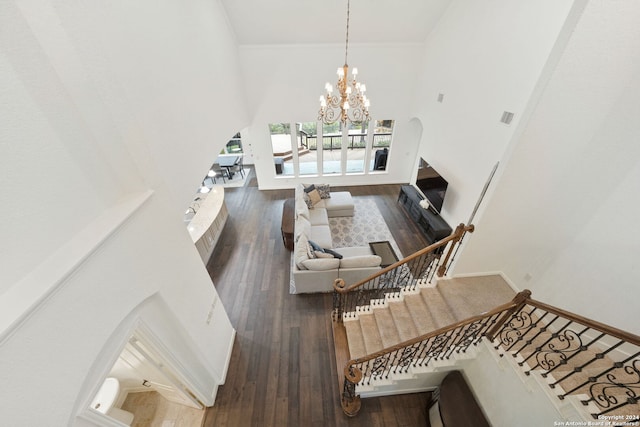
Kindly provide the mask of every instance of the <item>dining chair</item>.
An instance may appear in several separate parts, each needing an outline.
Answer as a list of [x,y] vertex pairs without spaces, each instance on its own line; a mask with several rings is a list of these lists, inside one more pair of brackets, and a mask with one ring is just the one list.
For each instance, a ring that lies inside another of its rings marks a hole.
[[243,156],[239,156],[237,161],[232,168],[232,171],[235,172],[240,173],[240,174],[244,180],[244,173],[243,160]]
[[217,176],[221,176],[223,180],[224,183],[226,183],[226,178],[229,178],[228,173],[226,169],[221,167],[218,163],[214,163],[211,168],[208,174],[213,180],[215,184],[216,182],[216,178]]

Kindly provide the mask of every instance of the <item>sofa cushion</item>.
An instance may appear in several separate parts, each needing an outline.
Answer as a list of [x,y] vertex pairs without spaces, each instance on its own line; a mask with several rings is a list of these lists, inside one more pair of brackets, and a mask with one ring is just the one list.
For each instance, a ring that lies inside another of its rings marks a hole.
[[314,208],[315,209],[307,210],[308,213],[306,217],[312,225],[328,225],[329,221],[326,209],[322,208]]
[[353,216],[354,212],[354,204],[352,196],[349,192],[332,192],[330,198],[323,199],[315,205],[316,208],[321,207],[326,208],[328,212],[327,213],[329,217],[344,216]]
[[336,269],[340,266],[340,260],[333,258],[316,258],[314,259],[308,259],[302,262],[303,266],[308,270],[315,271],[320,271]]
[[295,232],[296,240],[302,234],[306,234],[308,239],[311,234],[311,229],[312,227],[310,222],[307,218],[303,217],[300,217],[296,220],[295,225]]
[[296,219],[301,216],[305,217],[307,219],[311,220],[309,208],[303,199],[304,198],[298,197],[295,200],[295,209]]
[[376,255],[359,255],[361,256],[345,257],[340,260],[340,268],[347,268],[370,267],[375,267],[380,265],[381,261],[381,257]]
[[369,246],[356,246],[352,247],[344,247],[333,249],[345,257],[351,257],[363,255],[374,255]]
[[314,225],[309,228],[311,229],[308,239],[312,240],[318,244],[322,248],[332,248],[332,238],[331,231],[329,225]]
[[294,247],[294,258],[296,266],[300,269],[305,269],[303,262],[309,259],[309,248],[308,239],[305,233],[301,233]]

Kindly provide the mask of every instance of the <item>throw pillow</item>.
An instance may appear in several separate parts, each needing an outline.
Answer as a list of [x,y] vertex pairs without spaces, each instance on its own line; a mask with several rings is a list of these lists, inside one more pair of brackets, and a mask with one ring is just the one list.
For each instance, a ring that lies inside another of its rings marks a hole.
[[321,251],[316,251],[314,252],[315,258],[334,258],[334,256],[332,254]]
[[308,209],[312,209],[314,204],[312,203],[311,198],[310,198],[308,193],[304,192],[303,195],[303,199],[306,204],[308,208]]
[[308,240],[309,245],[312,247],[313,251],[325,252],[324,251],[324,250],[316,243],[314,241]]
[[355,256],[344,258],[340,260],[340,267],[343,268],[374,267],[379,266],[381,262],[381,257],[376,255],[362,255],[360,256]]
[[331,249],[324,248],[323,251],[328,254],[332,255],[334,258],[341,259],[343,258],[343,255]]
[[318,184],[314,186],[318,191],[319,192],[322,199],[327,199],[331,197],[330,192],[330,185],[328,184]]
[[306,269],[314,271],[322,271],[336,269],[340,266],[340,260],[336,259],[326,259],[319,258],[315,259],[309,259],[301,262]]
[[320,195],[317,189],[315,189],[308,193],[307,193],[312,203],[312,206],[318,203],[322,200]]
[[309,185],[304,187],[304,191],[305,193],[309,193],[315,189],[316,189],[315,185],[313,184]]

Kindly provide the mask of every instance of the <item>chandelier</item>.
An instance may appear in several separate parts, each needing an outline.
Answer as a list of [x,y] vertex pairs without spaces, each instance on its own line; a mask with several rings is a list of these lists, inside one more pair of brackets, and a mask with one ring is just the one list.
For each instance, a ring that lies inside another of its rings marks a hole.
[[343,125],[348,121],[355,123],[361,123],[369,118],[369,113],[368,108],[370,103],[365,94],[366,88],[365,84],[356,81],[358,70],[354,67],[352,71],[352,80],[348,81],[349,77],[348,74],[349,68],[347,60],[348,48],[349,26],[349,0],[347,0],[346,42],[345,45],[345,61],[343,66],[337,70],[338,79],[337,86],[338,94],[333,94],[333,86],[329,83],[325,84],[326,94],[320,97],[320,106],[318,120],[326,124],[330,124],[340,120]]

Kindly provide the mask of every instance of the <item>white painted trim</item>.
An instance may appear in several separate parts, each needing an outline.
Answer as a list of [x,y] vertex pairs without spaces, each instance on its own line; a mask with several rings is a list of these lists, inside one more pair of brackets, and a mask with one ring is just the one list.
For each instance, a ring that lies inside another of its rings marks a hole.
[[30,273],[14,284],[0,296],[0,346],[13,335],[16,330],[52,297],[55,293],[61,289],[71,275],[90,257],[130,218],[151,198],[153,191],[149,190],[130,196],[108,209],[81,231],[72,237],[70,241],[63,245],[46,259],[42,260]]
[[[222,377],[219,384],[223,384],[225,383],[228,370],[230,363],[233,350],[233,345],[235,341],[236,334],[236,330],[234,328],[233,330],[231,340],[229,341],[229,345],[222,374]],[[213,400],[215,403],[215,391],[214,394],[214,400]]]
[[439,387],[435,386],[433,387],[418,387],[409,389],[393,390],[387,390],[367,392],[363,392],[359,394],[362,399],[376,397],[399,395],[405,394],[418,393],[436,390]]

